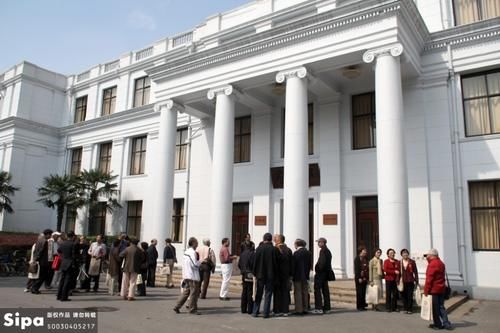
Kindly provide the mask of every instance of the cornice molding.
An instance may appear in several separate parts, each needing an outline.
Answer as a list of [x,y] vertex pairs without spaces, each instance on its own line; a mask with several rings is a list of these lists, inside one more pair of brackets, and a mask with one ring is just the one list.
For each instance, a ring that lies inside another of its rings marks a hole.
[[447,48],[448,45],[455,46],[464,46],[476,43],[490,41],[492,40],[497,41],[500,37],[500,17],[495,18],[466,25],[454,27],[449,29],[437,32],[431,34],[429,42],[424,46],[424,52],[442,51],[442,50]]
[[286,69],[281,71],[276,74],[276,82],[281,83],[282,83],[291,78],[297,78],[301,79],[305,78],[308,74],[306,67],[302,66],[294,68],[288,69]]
[[399,43],[394,43],[396,44],[388,45],[383,47],[370,50],[366,51],[363,55],[363,61],[366,63],[371,63],[377,58],[381,56],[392,55],[390,56],[396,57],[400,56],[403,52],[403,45]]
[[233,94],[234,89],[232,85],[223,85],[225,86],[216,87],[208,90],[207,94],[207,98],[210,100],[212,100],[217,96],[221,94],[223,94],[227,96],[229,96]]
[[[174,61],[168,61],[151,69],[147,72],[153,80],[160,80],[194,71],[206,67],[234,61],[253,55],[278,49],[301,41],[320,37],[336,32],[347,29],[388,16],[395,16],[401,8],[401,3],[409,1],[408,6],[416,6],[409,0],[388,0],[382,3],[376,0],[365,0],[362,5],[366,5],[365,9],[359,10],[359,3],[355,2],[323,13],[312,15],[301,20],[280,26],[260,33],[255,33],[245,38],[241,38],[235,41],[224,43],[217,47],[180,58]],[[316,6],[313,2],[310,6]]]

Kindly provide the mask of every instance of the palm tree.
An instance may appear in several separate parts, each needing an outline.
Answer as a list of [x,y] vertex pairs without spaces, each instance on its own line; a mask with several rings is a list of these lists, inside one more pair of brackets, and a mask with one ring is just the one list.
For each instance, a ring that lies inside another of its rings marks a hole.
[[51,175],[44,178],[42,187],[38,188],[38,194],[41,198],[37,201],[44,203],[47,207],[57,210],[57,230],[61,230],[64,213],[66,207],[76,207],[80,205],[75,178],[74,176],[62,175],[64,176],[55,175]]
[[91,170],[83,170],[78,177],[77,181],[79,190],[79,195],[81,200],[80,204],[87,206],[89,211],[88,224],[89,226],[93,224],[99,211],[100,203],[99,199],[106,198],[105,204],[108,211],[112,213],[114,209],[121,208],[121,206],[116,198],[118,194],[118,185],[113,182],[117,177],[116,175],[110,175],[109,173],[103,172],[98,169]]
[[0,215],[4,210],[8,213],[13,213],[14,211],[11,205],[12,203],[10,196],[14,196],[16,190],[17,192],[20,188],[14,186],[10,184],[12,176],[9,172],[5,171],[0,171]]

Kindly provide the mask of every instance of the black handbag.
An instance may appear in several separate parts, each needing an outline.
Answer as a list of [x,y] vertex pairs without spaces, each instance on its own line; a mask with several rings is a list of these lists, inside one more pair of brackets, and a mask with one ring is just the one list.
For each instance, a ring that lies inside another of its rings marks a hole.
[[336,278],[335,274],[333,270],[331,270],[328,272],[328,276],[327,280],[330,281],[335,281],[336,279]]
[[446,271],[445,270],[446,278],[446,283],[447,281],[444,297],[445,300],[449,300],[451,296],[451,288],[449,282],[448,276]]

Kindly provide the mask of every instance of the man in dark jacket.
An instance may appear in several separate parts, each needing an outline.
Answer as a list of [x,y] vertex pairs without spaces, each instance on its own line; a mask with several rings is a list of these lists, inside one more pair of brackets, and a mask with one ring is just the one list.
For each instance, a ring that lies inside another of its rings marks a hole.
[[157,243],[157,239],[153,239],[150,245],[147,250],[148,267],[147,280],[147,286],[150,287],[155,287],[155,275],[157,266],[158,252],[156,248]]
[[252,314],[253,308],[253,277],[252,268],[254,264],[255,256],[255,249],[254,244],[249,242],[244,244],[240,257],[238,264],[242,277],[242,284],[243,284],[241,300],[241,312],[243,313]]
[[33,284],[31,290],[32,294],[40,294],[40,288],[46,279],[49,273],[48,252],[48,240],[52,234],[52,230],[47,229],[43,231],[44,237],[39,237],[36,243],[33,256],[33,260],[39,263],[39,277]]
[[368,305],[366,302],[366,293],[367,285],[369,278],[369,269],[367,257],[367,253],[366,248],[360,247],[358,250],[358,255],[354,261],[355,287],[356,285],[357,310],[360,311],[366,311],[366,306]]
[[74,279],[75,273],[74,274],[75,266],[75,258],[76,252],[75,235],[73,231],[69,231],[67,234],[67,239],[59,247],[57,252],[61,257],[61,262],[60,269],[62,273],[61,279],[58,287],[57,300],[63,301],[69,301],[68,296],[70,290],[72,286],[72,279]]
[[447,287],[445,278],[446,276],[446,269],[444,264],[439,257],[439,252],[435,249],[431,249],[425,256],[428,262],[424,292],[425,296],[432,295],[432,300],[433,324],[430,325],[430,328],[437,329],[443,329],[452,330],[453,328],[449,320],[448,319],[447,312],[444,306],[445,296]]
[[275,316],[288,316],[290,303],[291,279],[293,274],[292,265],[292,251],[286,246],[284,234],[276,234],[274,237],[275,246],[278,250],[278,265],[279,269],[277,278],[277,282],[274,287],[274,302],[273,311]]
[[169,237],[165,241],[166,245],[164,249],[163,258],[163,266],[164,266],[168,265],[170,270],[170,274],[167,275],[167,279],[166,288],[172,288],[174,287],[173,280],[173,272],[174,264],[177,263],[176,250],[174,246],[172,245],[172,241]]
[[260,305],[265,289],[264,312],[264,318],[269,318],[272,297],[274,284],[278,274],[278,250],[272,245],[272,235],[269,233],[265,233],[263,239],[263,241],[256,250],[253,273],[257,280],[257,288],[254,306],[252,316],[257,317],[260,310]]
[[331,309],[330,298],[328,283],[328,276],[333,267],[331,266],[332,254],[326,245],[327,241],[325,238],[319,238],[317,241],[320,251],[318,260],[315,266],[314,286],[315,308],[312,314],[318,314],[329,313]]
[[308,284],[311,268],[311,255],[310,251],[306,249],[306,242],[301,239],[297,239],[294,244],[296,250],[293,255],[292,261],[293,269],[294,295],[295,303],[295,315],[301,315],[306,314],[309,307],[309,284]]

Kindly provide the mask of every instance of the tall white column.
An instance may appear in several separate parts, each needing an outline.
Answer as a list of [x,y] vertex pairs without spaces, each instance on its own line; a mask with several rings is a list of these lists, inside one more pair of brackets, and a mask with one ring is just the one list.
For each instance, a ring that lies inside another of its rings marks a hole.
[[221,246],[222,239],[226,237],[231,239],[232,233],[232,216],[233,182],[234,146],[234,128],[235,106],[233,88],[230,84],[222,87],[212,89],[208,91],[207,97],[211,100],[216,99],[213,147],[211,206],[210,235],[212,246],[216,254],[218,254]]
[[183,107],[171,100],[159,103],[155,105],[155,111],[160,113],[159,132],[157,143],[157,148],[155,160],[154,175],[152,179],[154,183],[152,187],[154,190],[152,199],[155,203],[153,215],[154,220],[149,222],[143,221],[144,225],[143,238],[148,242],[154,238],[158,239],[160,245],[167,238],[171,238],[174,175],[175,153],[177,125],[177,111],[183,111]]
[[397,253],[403,248],[410,249],[409,227],[408,192],[407,169],[405,148],[404,127],[404,117],[400,63],[400,56],[404,50],[400,43],[383,48],[368,51],[362,56],[365,62],[370,63],[376,60],[375,67],[376,126],[377,172],[380,247],[385,250],[393,247]]
[[307,71],[305,67],[300,67],[289,70],[279,72],[275,78],[278,83],[286,82],[285,128],[284,167],[284,204],[283,233],[290,245],[298,238],[307,240],[309,235],[308,230],[308,133],[307,78],[306,80]]

